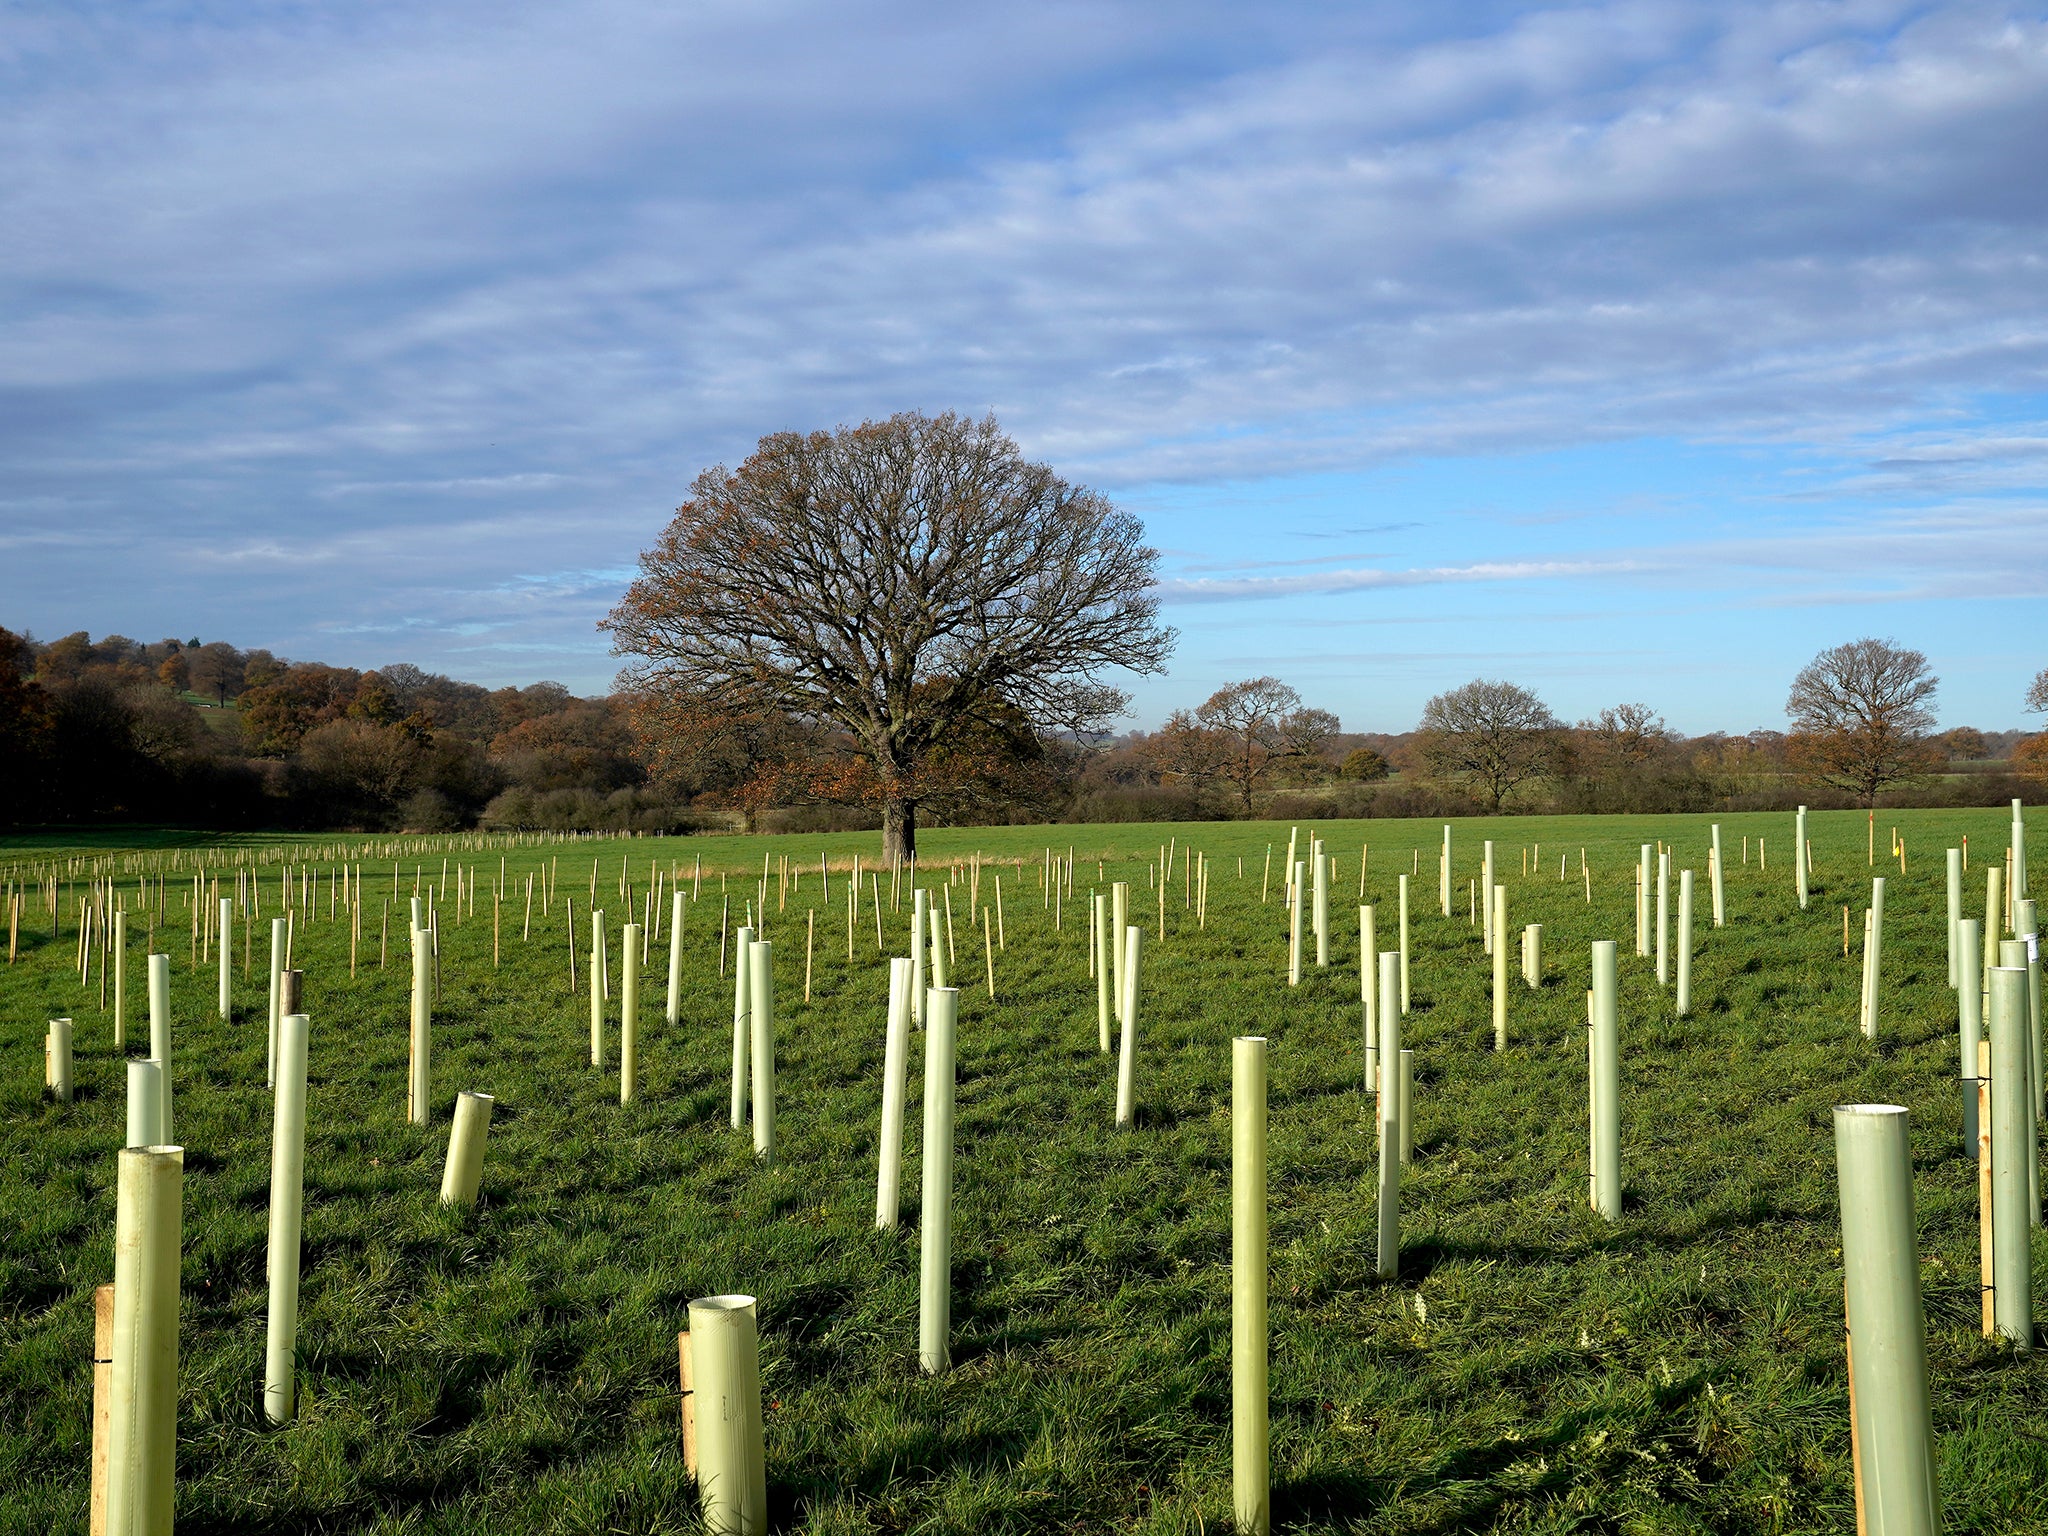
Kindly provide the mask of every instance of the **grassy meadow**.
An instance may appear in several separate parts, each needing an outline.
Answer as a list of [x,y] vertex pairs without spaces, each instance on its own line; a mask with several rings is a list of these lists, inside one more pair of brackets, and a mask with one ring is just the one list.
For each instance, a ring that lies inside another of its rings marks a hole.
[[[61,853],[114,861],[130,913],[129,1053],[148,1051],[137,871],[178,856],[159,940],[173,957],[175,1137],[186,1149],[177,1530],[210,1533],[658,1533],[699,1527],[678,1439],[677,1335],[690,1297],[737,1290],[760,1297],[768,1472],[776,1529],[801,1532],[1203,1531],[1229,1528],[1229,1039],[1270,1036],[1272,1465],[1275,1529],[1362,1532],[1847,1532],[1853,1525],[1831,1106],[1873,1100],[1909,1105],[1946,1528],[1987,1534],[2048,1528],[2048,1366],[1980,1337],[1975,1166],[1960,1149],[1954,999],[1945,982],[1943,847],[1970,836],[1966,915],[1983,914],[1983,866],[2004,850],[2003,811],[1881,812],[1871,869],[1863,813],[1816,813],[1814,904],[1796,908],[1790,814],[1723,816],[1728,926],[1711,927],[1705,817],[1513,818],[1455,823],[1455,914],[1437,909],[1438,821],[1320,825],[1335,857],[1332,962],[1289,989],[1278,871],[1289,828],[1268,824],[962,829],[921,835],[926,885],[977,850],[1002,879],[1005,935],[991,1000],[964,876],[950,889],[961,995],[952,1372],[927,1378],[916,1359],[919,1043],[912,1042],[902,1227],[878,1233],[873,1221],[887,954],[907,953],[908,891],[878,944],[866,890],[849,961],[843,869],[875,836],[580,841],[510,850],[497,966],[490,895],[501,854],[449,839],[400,861],[388,964],[377,956],[392,859],[364,856],[368,903],[354,978],[345,921],[301,914],[295,943],[312,1027],[297,1420],[272,1429],[260,1412],[271,1113],[264,1080],[266,943],[280,866],[265,864],[262,916],[229,1024],[216,1017],[214,968],[187,955],[189,868],[312,843],[103,836]],[[0,988],[0,1533],[86,1531],[93,1287],[111,1280],[116,1152],[124,1137],[124,1072],[94,978],[79,982],[74,882],[56,939],[36,902]],[[1390,948],[1396,874],[1412,876],[1416,1155],[1404,1184],[1401,1277],[1374,1278],[1375,1132],[1362,1074],[1356,898],[1366,843],[1365,889]],[[636,914],[655,866],[691,875],[701,856],[705,883],[685,922],[682,1018],[664,1023],[665,939],[645,971],[638,1103],[618,1104],[615,991],[608,1070],[591,1068],[584,963],[592,860],[616,955],[623,857]],[[808,863],[786,906],[768,881],[778,994],[777,1165],[763,1170],[728,1119],[731,985],[720,969],[721,910],[757,896],[764,854]],[[1098,1053],[1084,900],[1122,878],[1146,937],[1135,1132],[1113,1129],[1114,1057]],[[1590,939],[1620,941],[1625,1219],[1610,1226],[1588,1210],[1585,1009]],[[406,900],[449,857],[486,882],[472,913],[445,900],[431,1126],[405,1124]],[[1681,1020],[1633,944],[1636,847],[1661,838],[1697,877],[1693,1016]],[[1494,838],[1512,926],[1546,925],[1542,987],[1514,985],[1508,1051],[1492,1050],[1491,970],[1466,908],[1484,837]],[[436,1204],[453,1096],[468,1087],[497,1095],[478,1209],[455,1215]],[[1842,907],[1859,926],[1873,873],[1888,876],[1879,1039],[1857,1033],[1860,953],[1843,958]],[[1197,928],[1176,861],[1161,935],[1148,872],[1169,837],[1211,858],[1208,923]],[[77,1102],[59,1106],[41,1091],[44,1020],[75,1018]],[[1076,895],[1057,929],[1038,883],[1047,844],[1076,853]],[[526,875],[558,858],[556,899],[521,937]],[[0,877],[59,850],[0,840]],[[563,897],[575,902],[578,987],[570,988]],[[810,1002],[804,1002],[805,937],[817,908]],[[1885,854],[1894,825],[1908,846],[1906,874]],[[816,862],[838,865],[821,903]]]

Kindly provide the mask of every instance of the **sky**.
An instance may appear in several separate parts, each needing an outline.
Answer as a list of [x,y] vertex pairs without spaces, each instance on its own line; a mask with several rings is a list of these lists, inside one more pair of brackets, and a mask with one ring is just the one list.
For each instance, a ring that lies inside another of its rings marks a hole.
[[1027,453],[1144,517],[1179,646],[1166,676],[1129,680],[1139,727],[1244,676],[1276,674],[1356,731],[1407,730],[1429,696],[1483,675],[1528,685],[1566,720],[1639,699],[1686,733],[1781,726],[1791,676],[1822,647],[1873,634],[1928,654],[1945,725],[2024,726],[2023,691],[2048,655],[2048,12],[1999,6],[1862,3],[1300,4],[521,3],[0,3],[0,623],[20,631],[216,639],[362,668],[402,660],[491,685],[551,678],[596,693],[621,665],[596,627],[701,469],[742,460],[761,436],[918,410],[994,413]]

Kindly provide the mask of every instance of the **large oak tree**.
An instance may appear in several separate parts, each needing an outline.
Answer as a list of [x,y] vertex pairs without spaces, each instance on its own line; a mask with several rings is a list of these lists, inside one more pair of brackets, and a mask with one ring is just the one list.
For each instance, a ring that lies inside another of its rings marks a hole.
[[885,856],[911,855],[918,804],[975,771],[974,745],[1019,716],[1041,731],[1097,729],[1128,700],[1100,680],[1107,670],[1159,671],[1175,637],[1157,621],[1156,560],[1136,518],[1024,456],[993,419],[905,413],[849,429],[768,435],[737,469],[706,469],[655,546],[641,556],[639,577],[605,622],[617,654],[632,656],[625,685],[670,701],[702,731],[775,710],[818,725],[844,746],[844,759],[815,764],[820,790],[881,805]]
[[1417,752],[1431,772],[1465,782],[1486,796],[1490,810],[1497,812],[1513,789],[1550,771],[1556,754],[1561,723],[1533,692],[1512,683],[1479,679],[1428,700],[1415,739]]
[[1870,637],[1823,650],[1796,675],[1785,708],[1793,726],[1787,753],[1793,766],[1810,778],[1851,792],[1873,807],[1883,788],[1924,775],[1940,767],[1941,754],[1928,738],[1937,720],[1931,703],[1938,685],[1924,654]]

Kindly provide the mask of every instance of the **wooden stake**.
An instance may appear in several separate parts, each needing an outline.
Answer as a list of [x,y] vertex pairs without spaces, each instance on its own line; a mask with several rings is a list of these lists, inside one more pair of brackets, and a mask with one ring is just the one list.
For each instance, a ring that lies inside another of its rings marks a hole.
[[107,1480],[111,1433],[111,1385],[113,1356],[115,1287],[110,1283],[94,1289],[94,1343],[92,1357],[92,1419],[89,1536],[105,1536]]
[[678,1333],[681,1430],[686,1471],[694,1479],[697,1469],[697,1441],[692,1358],[689,1332],[686,1330]]

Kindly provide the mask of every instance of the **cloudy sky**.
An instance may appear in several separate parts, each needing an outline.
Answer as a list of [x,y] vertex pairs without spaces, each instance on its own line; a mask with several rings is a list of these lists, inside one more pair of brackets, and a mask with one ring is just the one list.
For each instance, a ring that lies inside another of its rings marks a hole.
[[2037,9],[1872,3],[1504,5],[575,3],[145,3],[87,8],[26,0],[0,7],[0,625],[199,637],[363,667],[403,659],[490,684],[552,677],[595,692],[619,665],[595,627],[699,468],[742,458],[761,434],[917,409],[995,412],[1027,450],[1145,516],[1182,641],[1169,676],[1137,686],[1138,724],[1241,676],[1275,672],[1357,729],[1406,729],[1428,695],[1480,675],[1528,683],[1568,718],[1642,698],[1686,731],[1780,725],[1788,678],[1820,646],[1875,633],[1929,653],[1949,724],[2021,725],[2021,691],[2048,658],[2048,16]]

